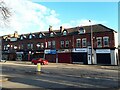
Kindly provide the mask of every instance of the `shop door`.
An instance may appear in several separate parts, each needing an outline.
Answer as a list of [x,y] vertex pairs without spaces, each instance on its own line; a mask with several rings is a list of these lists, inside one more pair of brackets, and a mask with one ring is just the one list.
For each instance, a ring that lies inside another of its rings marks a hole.
[[72,53],[72,62],[84,62],[82,63],[87,64],[87,53]]
[[58,62],[61,63],[71,63],[71,53],[58,53]]
[[111,62],[110,53],[106,54],[97,54],[97,64],[111,64]]

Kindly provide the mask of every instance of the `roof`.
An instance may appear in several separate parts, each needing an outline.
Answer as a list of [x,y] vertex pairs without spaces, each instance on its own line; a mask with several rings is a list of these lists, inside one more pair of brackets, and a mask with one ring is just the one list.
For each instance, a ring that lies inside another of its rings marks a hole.
[[[116,31],[105,26],[101,24],[94,24],[96,25],[82,26],[85,30],[85,33],[91,33],[91,28],[92,26],[92,31],[96,33],[99,32],[108,32],[113,31],[111,32],[116,32]],[[63,30],[67,30],[67,31],[69,35],[78,34],[78,30],[80,29],[79,25],[78,27],[66,28]],[[39,34],[41,33],[47,37],[49,37],[49,31],[41,31],[43,32],[36,32],[27,34],[23,34],[19,35],[19,36],[23,35],[27,37],[31,34],[36,35],[34,36],[39,37]],[[59,36],[63,33],[60,32],[60,28],[59,30],[52,30],[52,32],[55,32],[56,37],[57,36]],[[8,34],[8,36],[9,36],[9,35]]]

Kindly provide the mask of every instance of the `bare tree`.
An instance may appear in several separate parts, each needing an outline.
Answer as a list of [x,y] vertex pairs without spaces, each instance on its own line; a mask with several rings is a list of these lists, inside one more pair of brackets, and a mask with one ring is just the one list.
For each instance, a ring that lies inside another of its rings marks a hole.
[[11,16],[11,14],[10,10],[6,5],[4,1],[0,1],[0,12],[2,16],[2,19],[6,20],[7,19]]

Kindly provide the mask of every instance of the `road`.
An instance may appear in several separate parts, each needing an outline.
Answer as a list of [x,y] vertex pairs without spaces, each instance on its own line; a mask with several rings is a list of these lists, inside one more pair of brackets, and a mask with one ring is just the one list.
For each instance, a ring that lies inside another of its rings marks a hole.
[[[2,88],[34,88],[48,89],[53,90],[57,88],[118,88],[118,70],[116,69],[101,68],[97,66],[86,65],[68,64],[59,64],[51,63],[48,65],[42,65],[42,71],[41,73],[37,73],[36,70],[36,65],[27,64],[9,63],[2,63],[2,75],[6,78],[8,78],[8,81],[6,81],[2,82]],[[110,67],[112,66],[107,66]]]

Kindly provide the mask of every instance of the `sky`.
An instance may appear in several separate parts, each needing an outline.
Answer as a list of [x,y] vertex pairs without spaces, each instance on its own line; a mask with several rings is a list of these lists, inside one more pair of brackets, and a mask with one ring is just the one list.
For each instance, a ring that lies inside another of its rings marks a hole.
[[[23,34],[37,32],[44,31],[48,31],[49,25],[52,25],[53,29],[53,30],[58,29],[59,29],[60,26],[63,26],[65,28],[69,28],[73,27],[80,26],[90,25],[89,20],[91,20],[91,24],[102,24],[116,31],[118,31],[118,4],[117,0],[113,2],[110,0],[106,0],[106,2],[102,2],[98,1],[98,2],[93,1],[87,2],[83,1],[85,2],[78,2],[77,0],[72,1],[66,1],[66,2],[62,0],[61,1],[57,0],[58,2],[53,1],[49,2],[42,0],[4,0],[7,6],[9,7],[12,14],[11,18],[9,18],[9,22],[0,21],[2,23],[0,26],[0,36],[3,35],[12,34],[15,32],[13,31],[18,31],[19,34]],[[4,24],[5,22],[5,26]]]

